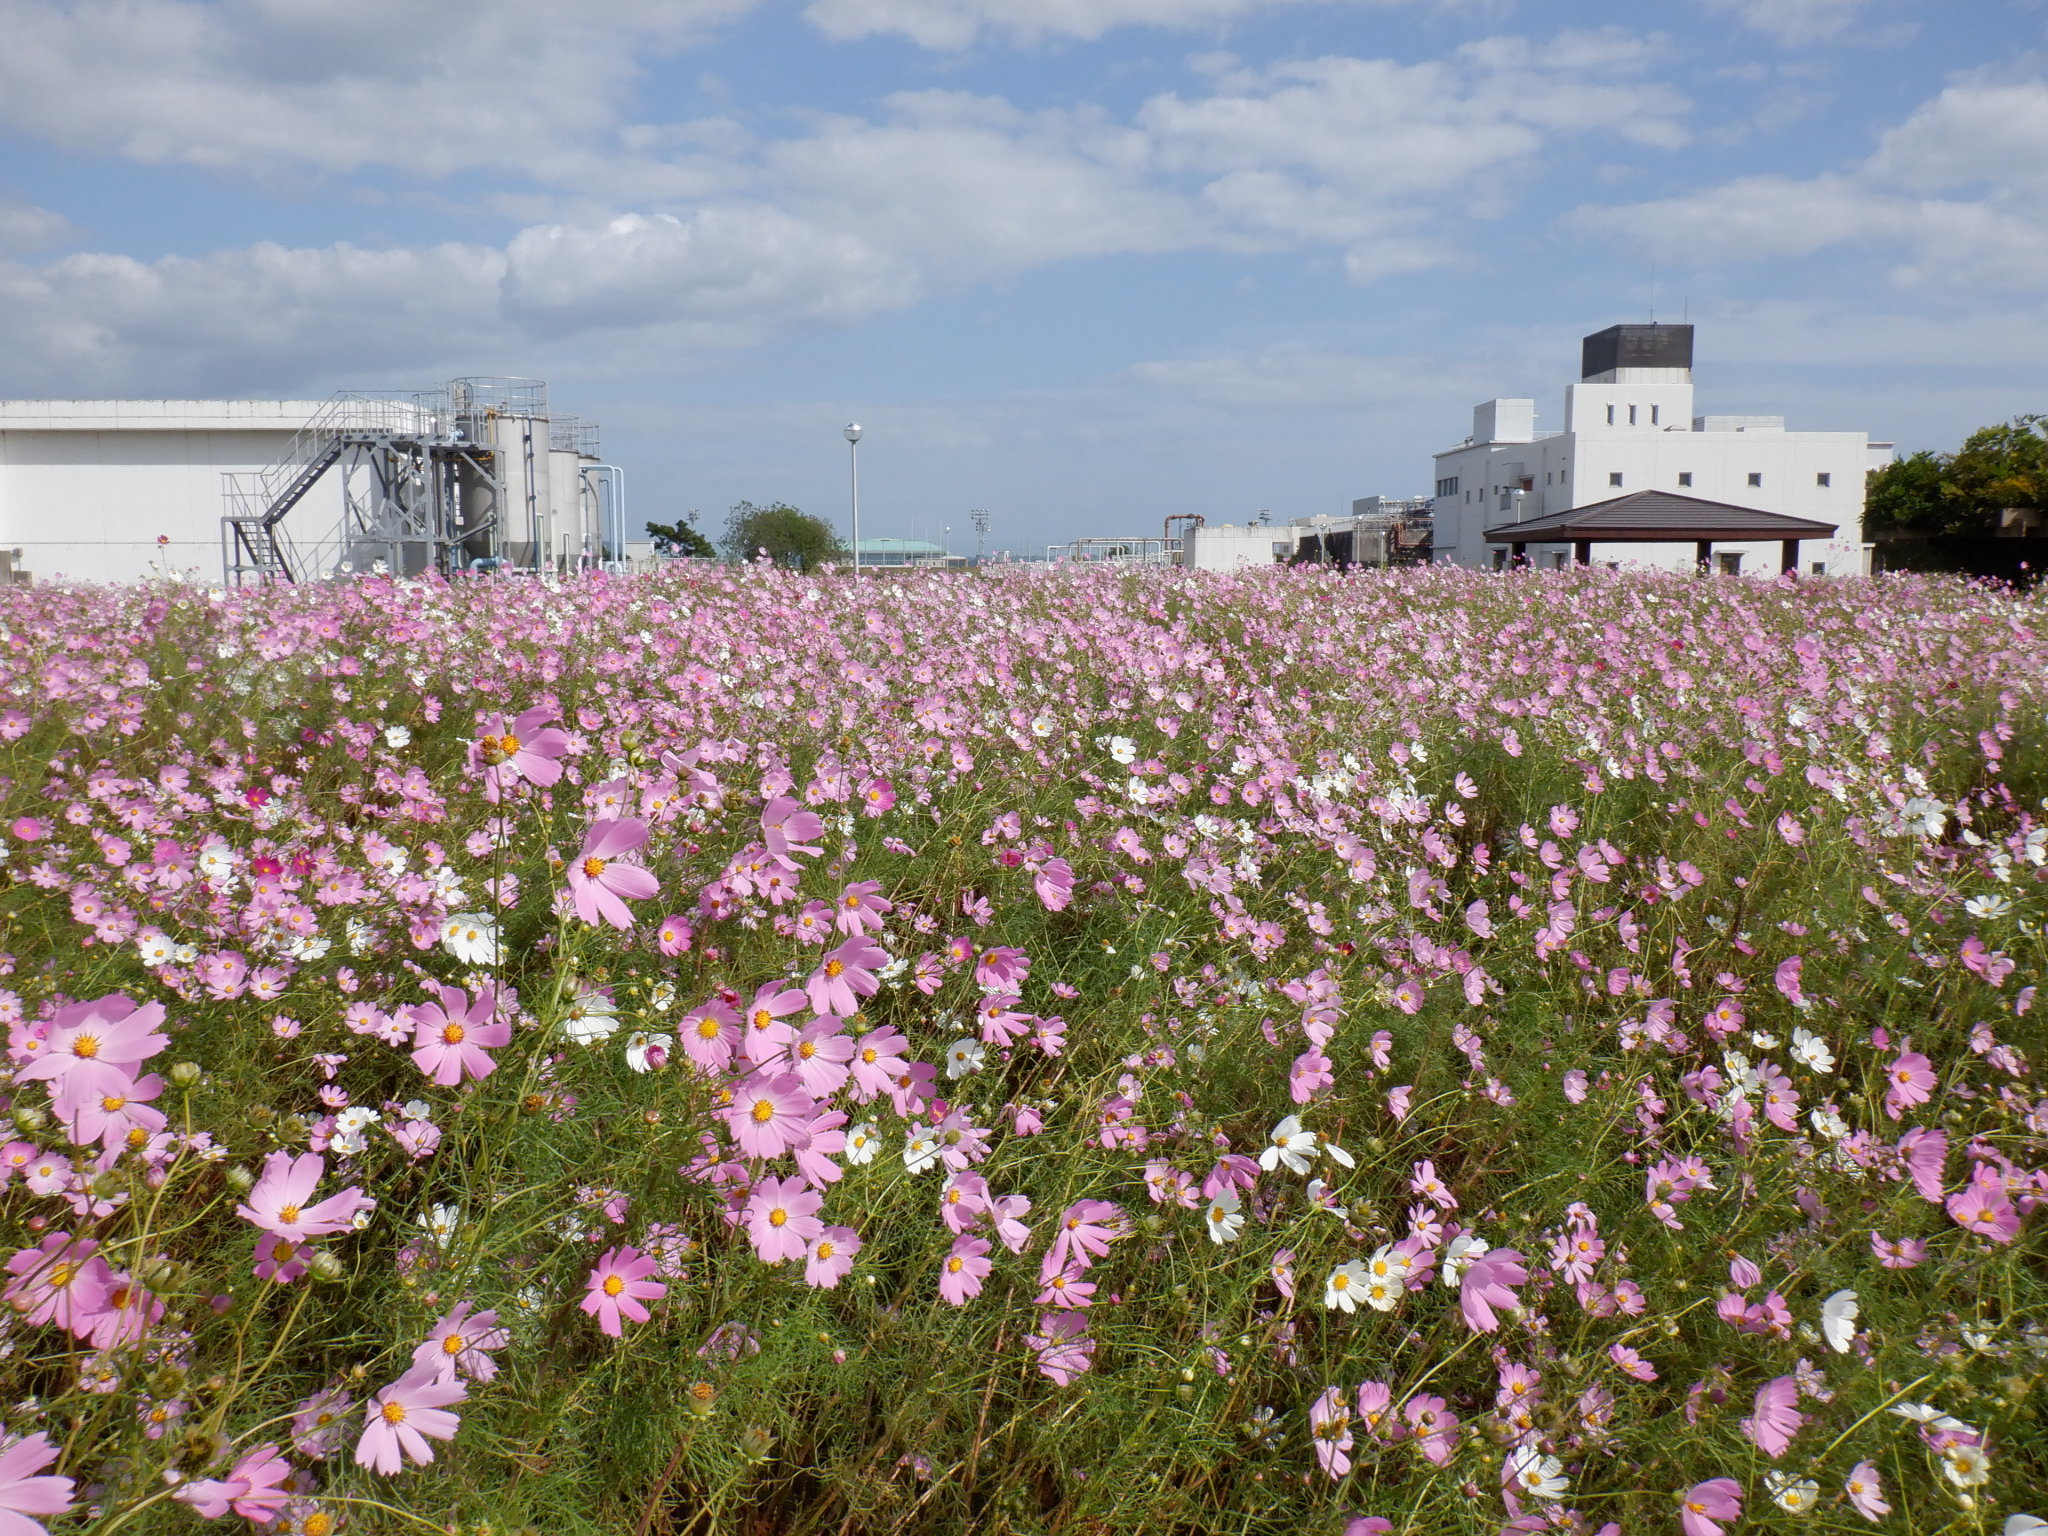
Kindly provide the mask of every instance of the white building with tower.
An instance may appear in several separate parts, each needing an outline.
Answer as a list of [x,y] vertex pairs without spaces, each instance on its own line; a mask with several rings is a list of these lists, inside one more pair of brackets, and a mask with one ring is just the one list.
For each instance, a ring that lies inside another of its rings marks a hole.
[[382,566],[404,574],[482,568],[563,570],[623,559],[627,545],[622,471],[599,462],[596,425],[552,414],[543,381],[468,377],[431,390],[340,394],[329,400],[0,400],[0,565],[33,578],[123,581],[174,573],[227,584],[309,580]]
[[[1687,569],[1705,556],[1717,572],[1777,575],[1796,550],[1800,574],[1856,574],[1869,568],[1862,528],[1866,473],[1891,461],[1891,443],[1872,443],[1866,433],[1788,431],[1783,417],[1695,414],[1691,325],[1622,324],[1583,338],[1581,379],[1565,388],[1562,430],[1538,431],[1534,399],[1493,399],[1474,408],[1471,436],[1435,455],[1434,560],[1474,568],[1501,568],[1517,557],[1546,568],[1581,561]],[[1631,503],[1594,516],[1590,509],[1626,498]],[[1513,526],[1535,523],[1526,541],[1513,538]]]

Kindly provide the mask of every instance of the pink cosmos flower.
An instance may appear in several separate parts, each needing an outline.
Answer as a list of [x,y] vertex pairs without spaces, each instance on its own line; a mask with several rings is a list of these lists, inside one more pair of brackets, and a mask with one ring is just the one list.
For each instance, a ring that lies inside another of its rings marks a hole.
[[835,908],[835,926],[842,935],[856,936],[879,931],[885,926],[884,920],[894,905],[880,895],[880,881],[865,881],[848,884],[842,891]]
[[153,1072],[128,1083],[121,1091],[107,1091],[72,1103],[66,1119],[72,1141],[80,1146],[98,1142],[109,1153],[121,1145],[144,1145],[150,1137],[165,1129],[165,1115],[148,1103],[161,1095],[164,1080]]
[[995,1196],[989,1203],[988,1217],[998,1237],[1012,1254],[1022,1252],[1030,1237],[1030,1230],[1020,1219],[1031,1210],[1031,1199],[1022,1195]]
[[694,928],[688,920],[679,915],[671,915],[658,926],[656,935],[659,952],[666,957],[674,957],[689,951],[694,937]]
[[558,759],[565,754],[570,743],[566,734],[547,725],[559,715],[555,708],[543,705],[527,709],[509,723],[501,713],[486,722],[485,733],[470,747],[470,768],[481,773],[487,798],[497,803],[504,789],[522,778],[544,788],[558,782],[563,771]]
[[1070,1266],[1042,1276],[1040,1293],[1035,1297],[1035,1304],[1060,1309],[1081,1309],[1092,1305],[1096,1288],[1095,1284],[1085,1279],[1086,1270],[1078,1267]]
[[247,1202],[236,1207],[237,1214],[261,1229],[297,1245],[315,1237],[351,1230],[356,1212],[373,1209],[375,1204],[355,1185],[314,1205],[307,1203],[324,1174],[324,1159],[314,1152],[296,1156],[282,1149],[272,1152],[266,1160],[263,1173],[249,1193]]
[[2010,1243],[2020,1230],[2020,1218],[2007,1196],[2004,1180],[1995,1168],[1981,1163],[1975,1165],[1970,1183],[1962,1192],[1948,1199],[1945,1207],[1952,1220],[1968,1232],[2001,1244]]
[[1458,1417],[1450,1411],[1444,1399],[1435,1395],[1419,1394],[1408,1399],[1403,1409],[1403,1416],[1416,1434],[1418,1447],[1427,1459],[1439,1466],[1446,1464],[1455,1450]]
[[647,1321],[651,1315],[643,1303],[666,1295],[667,1285],[649,1278],[659,1267],[658,1262],[627,1245],[606,1251],[588,1277],[586,1295],[579,1304],[581,1310],[596,1317],[603,1332],[614,1338],[622,1337],[621,1318],[637,1322]]
[[499,1325],[498,1315],[492,1308],[471,1314],[471,1302],[463,1301],[436,1323],[425,1340],[415,1349],[412,1359],[414,1366],[430,1365],[445,1378],[459,1373],[481,1383],[493,1380],[498,1370],[490,1352],[504,1348],[510,1341],[509,1331]]
[[1328,1387],[1310,1408],[1310,1423],[1316,1457],[1324,1470],[1333,1480],[1339,1480],[1350,1471],[1352,1464],[1349,1452],[1355,1443],[1351,1430],[1351,1413],[1344,1400],[1344,1393],[1338,1387]]
[[240,1457],[225,1479],[197,1479],[182,1484],[172,1496],[192,1507],[195,1512],[207,1519],[218,1519],[232,1511],[258,1525],[269,1524],[291,1497],[284,1485],[294,1472],[276,1444],[266,1442]]
[[742,1051],[748,1061],[758,1066],[781,1060],[797,1031],[780,1021],[804,1008],[807,1002],[804,992],[779,982],[771,982],[759,988],[742,1016],[743,1042]]
[[1872,1463],[1866,1460],[1858,1463],[1852,1468],[1845,1482],[1844,1490],[1852,1507],[1866,1519],[1875,1523],[1890,1511],[1890,1506],[1882,1497],[1882,1485],[1878,1474]]
[[683,1051],[700,1069],[711,1074],[720,1073],[730,1065],[743,1042],[740,1020],[733,1010],[721,1002],[713,1000],[687,1013],[679,1022],[677,1032]]
[[830,1226],[822,1229],[813,1240],[806,1255],[805,1282],[815,1287],[835,1288],[851,1270],[854,1258],[861,1249],[861,1242],[854,1229],[842,1226]]
[[1658,1379],[1658,1373],[1637,1351],[1617,1343],[1609,1347],[1610,1358],[1624,1373],[1639,1381],[1650,1382]]
[[1870,1245],[1874,1255],[1883,1267],[1894,1269],[1910,1269],[1923,1262],[1926,1256],[1926,1243],[1920,1240],[1910,1238],[1888,1239],[1873,1230],[1870,1234]]
[[860,1011],[860,998],[875,995],[881,985],[873,969],[888,963],[888,954],[863,936],[856,936],[847,940],[826,954],[820,964],[806,980],[805,989],[814,1012],[849,1017]]
[[732,1105],[725,1113],[726,1122],[742,1156],[768,1158],[781,1155],[803,1137],[817,1106],[794,1073],[769,1076],[756,1074],[738,1088]]
[[401,1451],[417,1465],[431,1464],[435,1456],[426,1439],[452,1440],[459,1426],[459,1416],[445,1406],[465,1399],[467,1387],[452,1377],[443,1377],[434,1365],[417,1365],[372,1397],[366,1405],[365,1428],[357,1443],[354,1455],[356,1462],[388,1477],[402,1469]]
[[1717,1478],[1696,1484],[1685,1494],[1681,1508],[1681,1526],[1684,1536],[1724,1536],[1722,1526],[1714,1522],[1738,1519],[1741,1512],[1742,1487],[1731,1478]]
[[16,1081],[50,1081],[60,1116],[68,1117],[75,1105],[108,1094],[125,1094],[137,1068],[170,1045],[169,1038],[156,1030],[166,1017],[162,1004],[139,1005],[122,993],[58,1009],[52,1020],[37,1058],[16,1070]]
[[1900,1119],[1904,1108],[1927,1102],[1937,1081],[1928,1058],[1923,1053],[1901,1052],[1887,1070],[1888,1089],[1885,1101],[1886,1112],[1895,1120]]
[[942,1264],[938,1281],[938,1290],[942,1299],[957,1307],[981,1292],[983,1280],[992,1272],[993,1265],[986,1257],[991,1245],[984,1240],[969,1236],[957,1237]]
[[111,1282],[111,1270],[97,1254],[98,1241],[58,1231],[45,1237],[39,1246],[20,1250],[7,1260],[6,1270],[14,1276],[0,1296],[28,1325],[53,1323],[84,1339],[106,1306]]
[[759,1257],[770,1265],[805,1257],[808,1246],[823,1233],[823,1224],[816,1214],[822,1205],[822,1195],[800,1178],[764,1177],[753,1186],[743,1217],[748,1235]]
[[1944,1171],[1948,1147],[1947,1136],[1942,1130],[1925,1127],[1916,1127],[1903,1134],[1898,1143],[1898,1150],[1905,1162],[1909,1175],[1922,1198],[1932,1203],[1941,1203],[1944,1191]]
[[658,893],[660,885],[652,873],[639,865],[621,861],[623,856],[640,848],[648,839],[648,824],[637,818],[620,818],[594,822],[579,853],[568,869],[569,886],[579,919],[594,926],[602,919],[621,931],[631,927],[633,919],[623,900],[647,900]]
[[290,1284],[307,1272],[314,1246],[309,1243],[291,1241],[273,1232],[265,1231],[257,1237],[254,1253],[254,1272],[257,1278],[279,1284]]
[[291,1427],[293,1448],[301,1455],[310,1459],[323,1460],[338,1449],[345,1417],[354,1405],[351,1397],[340,1386],[330,1386],[303,1400],[294,1411]]
[[1026,1345],[1037,1353],[1040,1372],[1059,1386],[1064,1386],[1091,1369],[1095,1343],[1086,1333],[1087,1318],[1085,1313],[1077,1311],[1044,1313],[1039,1320],[1039,1332],[1025,1336]]
[[806,1025],[789,1043],[788,1060],[807,1091],[822,1102],[845,1084],[850,1074],[849,1064],[858,1050],[857,1042],[842,1033],[846,1021],[831,1015],[821,1015]]
[[1756,1392],[1752,1416],[1741,1421],[1742,1431],[1773,1460],[1782,1454],[1805,1421],[1805,1416],[1797,1409],[1798,1387],[1794,1376],[1782,1376],[1767,1383]]
[[878,778],[870,778],[861,786],[862,814],[869,817],[879,817],[894,807],[898,797],[889,781]]
[[816,842],[823,834],[823,823],[818,814],[805,808],[793,798],[782,796],[765,803],[760,815],[760,823],[769,852],[779,857],[794,855],[816,856],[822,851]]
[[1526,1283],[1528,1277],[1520,1262],[1524,1256],[1514,1249],[1494,1249],[1472,1260],[1466,1266],[1460,1281],[1460,1305],[1466,1324],[1475,1331],[1493,1332],[1499,1326],[1495,1309],[1518,1305],[1518,1298],[1509,1286]]
[[1064,858],[1056,857],[1049,860],[1032,874],[1035,894],[1047,910],[1056,912],[1064,910],[1070,904],[1075,876],[1070,864]]
[[73,1507],[74,1480],[68,1476],[38,1476],[42,1469],[57,1459],[60,1449],[51,1443],[47,1435],[39,1432],[14,1441],[0,1450],[0,1536],[45,1536],[42,1523],[24,1518],[31,1515],[59,1515]]
[[892,1028],[884,1026],[858,1038],[848,1063],[853,1084],[852,1095],[856,1102],[866,1103],[878,1093],[888,1091],[897,1076],[907,1070],[908,1064],[903,1053],[909,1047],[906,1038]]
[[1096,1200],[1081,1200],[1070,1206],[1061,1218],[1053,1244],[1046,1257],[1046,1265],[1056,1269],[1072,1263],[1087,1268],[1094,1258],[1106,1255],[1111,1242],[1125,1233],[1126,1225],[1121,1208],[1111,1202]]
[[496,1021],[496,987],[482,986],[473,1002],[461,988],[435,985],[439,1001],[414,1005],[407,1011],[415,1029],[412,1059],[431,1080],[440,1086],[453,1086],[468,1078],[476,1081],[491,1075],[496,1062],[487,1049],[505,1046],[511,1040],[511,1023]]

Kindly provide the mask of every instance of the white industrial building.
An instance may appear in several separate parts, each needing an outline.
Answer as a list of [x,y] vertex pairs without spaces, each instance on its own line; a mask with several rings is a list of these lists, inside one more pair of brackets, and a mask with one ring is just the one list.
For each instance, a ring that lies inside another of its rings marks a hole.
[[[1800,549],[1802,574],[1851,574],[1868,569],[1862,527],[1866,473],[1891,461],[1890,443],[1872,443],[1864,432],[1789,432],[1782,417],[1694,414],[1691,325],[1619,325],[1583,339],[1581,380],[1565,388],[1563,430],[1538,432],[1533,399],[1495,399],[1475,407],[1470,437],[1435,456],[1434,560],[1474,568],[1500,568],[1512,557],[1506,526],[1543,519],[1650,491],[1675,523],[1683,499],[1829,526],[1831,536],[1799,535],[1804,543],[1716,535],[1711,547],[1714,570],[1777,575],[1780,549]],[[1687,531],[1657,543],[1638,530],[1625,542],[1530,542],[1521,547],[1528,562],[1551,568],[1588,556],[1593,563],[1640,563],[1688,569],[1710,546]]]
[[622,473],[598,461],[595,425],[552,416],[544,382],[472,377],[428,391],[340,394],[329,400],[0,400],[0,545],[13,569],[36,578],[117,581],[172,574],[213,582],[304,580],[381,566],[406,574],[467,568],[566,569],[619,559],[626,552]]

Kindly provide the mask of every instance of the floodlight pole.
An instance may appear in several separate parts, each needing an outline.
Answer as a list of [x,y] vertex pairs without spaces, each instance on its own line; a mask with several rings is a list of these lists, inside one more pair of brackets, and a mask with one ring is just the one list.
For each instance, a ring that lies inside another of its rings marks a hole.
[[853,573],[857,578],[860,571],[860,539],[857,444],[864,431],[858,423],[850,423],[842,431],[849,444],[850,466]]

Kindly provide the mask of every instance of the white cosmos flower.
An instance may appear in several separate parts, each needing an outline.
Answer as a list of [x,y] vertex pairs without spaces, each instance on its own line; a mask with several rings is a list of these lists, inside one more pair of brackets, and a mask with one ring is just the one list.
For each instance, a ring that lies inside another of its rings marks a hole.
[[2003,1536],[2041,1536],[2048,1531],[2048,1522],[2030,1514],[2019,1513],[2008,1517],[2003,1530]]
[[675,985],[671,981],[664,980],[655,983],[650,990],[648,1005],[658,1012],[665,1012],[672,1008],[678,995]]
[[625,1061],[634,1072],[645,1073],[666,1066],[670,1051],[674,1044],[674,1037],[667,1034],[651,1034],[645,1031],[635,1031],[630,1037],[625,1052]]
[[1323,1154],[1343,1167],[1352,1168],[1356,1166],[1354,1158],[1350,1153],[1332,1140],[1325,1133],[1317,1132],[1316,1137],[1318,1145]]
[[1490,1243],[1471,1234],[1461,1234],[1446,1244],[1439,1274],[1440,1283],[1454,1287],[1461,1285],[1462,1274],[1472,1261],[1490,1250]]
[[1809,1514],[1818,1502],[1819,1486],[1813,1480],[1797,1479],[1787,1473],[1771,1469],[1766,1472],[1766,1481],[1774,1501],[1787,1512],[1800,1515]]
[[1210,1240],[1219,1245],[1236,1240],[1242,1231],[1245,1219],[1241,1213],[1241,1200],[1235,1189],[1225,1187],[1208,1205],[1206,1225]]
[[903,1156],[907,1170],[913,1174],[921,1173],[937,1164],[940,1157],[939,1140],[928,1128],[918,1127],[907,1134]]
[[1306,1175],[1321,1146],[1315,1133],[1304,1130],[1299,1115],[1288,1115],[1274,1127],[1267,1146],[1257,1159],[1263,1169],[1270,1171],[1283,1164],[1292,1172]]
[[1859,1310],[1858,1300],[1854,1290],[1843,1289],[1830,1295],[1823,1303],[1821,1315],[1821,1330],[1829,1345],[1835,1352],[1847,1352],[1854,1337]]
[[849,1129],[845,1134],[845,1161],[851,1165],[860,1166],[872,1162],[879,1149],[879,1143],[873,1122],[864,1122]]
[[418,1224],[439,1248],[446,1250],[460,1224],[461,1216],[459,1207],[436,1203],[418,1218]]
[[978,1040],[971,1037],[963,1037],[952,1042],[946,1049],[946,1070],[949,1078],[958,1079],[982,1068],[986,1053],[984,1045]]
[[498,963],[499,951],[497,928],[494,920],[486,914],[474,912],[452,914],[444,922],[441,929],[441,941],[450,954],[462,964],[473,966],[490,966]]
[[1951,1481],[1962,1487],[1979,1487],[1989,1479],[1991,1467],[1990,1460],[1982,1445],[1966,1444],[1952,1444],[1942,1452],[1944,1471]]
[[1548,1500],[1561,1500],[1569,1488],[1561,1462],[1555,1457],[1545,1455],[1532,1446],[1516,1447],[1509,1459],[1510,1482],[1522,1493]]
[[1363,1298],[1369,1281],[1364,1264],[1354,1260],[1334,1268],[1327,1280],[1323,1301],[1326,1308],[1341,1309],[1347,1313],[1355,1312],[1359,1301]]
[[610,1038],[619,1028],[616,1002],[602,991],[585,985],[571,1003],[563,1021],[563,1031],[571,1041],[590,1046]]
[[1376,1311],[1391,1312],[1405,1293],[1405,1285],[1399,1281],[1371,1275],[1359,1290],[1360,1298]]
[[1120,736],[1110,736],[1107,742],[1107,749],[1112,758],[1120,764],[1128,765],[1136,760],[1137,752],[1136,745],[1131,739]]
[[383,734],[387,746],[393,749],[402,749],[411,743],[412,736],[408,727],[401,725],[394,725],[386,728]]
[[1847,1124],[1831,1106],[1821,1104],[1809,1112],[1809,1122],[1817,1134],[1831,1141],[1839,1140],[1848,1134]]
[[142,963],[151,969],[170,963],[174,957],[176,945],[167,937],[159,932],[141,936],[136,941]]
[[1826,1074],[1835,1071],[1836,1059],[1831,1049],[1823,1039],[1803,1027],[1797,1027],[1793,1033],[1792,1056],[1816,1072]]
[[1966,910],[1970,915],[1983,920],[1996,919],[2007,915],[2012,909],[2012,901],[2003,895],[1993,893],[1972,898],[1965,903]]
[[1306,1192],[1310,1204],[1313,1208],[1330,1212],[1342,1220],[1348,1219],[1350,1213],[1347,1207],[1340,1205],[1329,1189],[1327,1182],[1320,1178],[1310,1179]]

